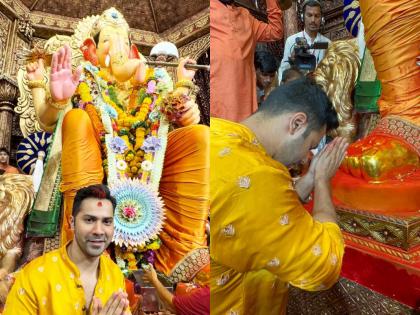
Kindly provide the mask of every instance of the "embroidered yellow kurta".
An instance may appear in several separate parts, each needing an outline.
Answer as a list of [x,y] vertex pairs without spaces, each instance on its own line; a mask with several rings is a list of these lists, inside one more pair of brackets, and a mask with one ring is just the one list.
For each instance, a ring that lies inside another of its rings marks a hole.
[[[69,259],[65,245],[59,249],[50,252],[33,260],[21,270],[17,273],[15,282],[7,298],[4,310],[3,315],[30,314],[48,315],[57,314],[87,314],[85,306],[85,296],[80,277],[80,273],[78,267]],[[99,271],[99,277],[93,295],[101,299],[104,306],[113,293],[120,290],[125,291],[125,285],[124,278],[118,266],[106,255],[100,256]]]
[[344,247],[342,235],[337,224],[318,222],[304,209],[292,184],[292,180],[286,167],[270,157],[259,143],[250,129],[243,125],[219,119],[211,119],[211,172],[210,176],[211,198],[211,314],[282,314],[286,311],[288,284],[310,291],[326,289],[332,286],[339,278]]

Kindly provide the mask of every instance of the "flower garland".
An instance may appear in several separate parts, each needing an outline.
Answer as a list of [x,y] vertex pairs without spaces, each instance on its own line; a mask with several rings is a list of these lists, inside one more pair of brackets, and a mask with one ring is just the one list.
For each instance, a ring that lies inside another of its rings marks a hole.
[[161,245],[161,242],[159,238],[156,238],[151,240],[144,246],[140,248],[120,247],[117,246],[115,249],[115,253],[117,264],[125,275],[129,274],[133,271],[137,270],[139,266],[143,267],[144,266],[149,264],[149,263],[153,264],[155,259],[155,250],[159,249]]
[[[161,119],[160,105],[162,101],[161,97],[157,94],[155,77],[151,68],[147,74],[147,86],[132,88],[128,107],[124,109],[118,97],[117,84],[109,79],[109,73],[89,65],[83,81],[79,85],[76,94],[80,97],[75,101],[82,108],[86,110],[91,118],[93,125],[103,141],[103,148],[106,153],[109,148],[104,138],[105,130],[112,128],[116,137],[124,142],[125,146],[123,151],[117,149],[115,158],[117,169],[116,173],[117,178],[127,177],[132,178],[138,178],[143,182],[147,184],[151,182],[151,173],[154,168],[153,161],[157,151],[150,151],[146,152],[142,149],[143,143],[147,137],[153,137],[160,140],[167,137],[158,133]],[[109,156],[108,152],[103,165],[109,178],[110,169]],[[104,120],[104,116],[112,118],[108,127]],[[91,91],[98,92],[97,86],[101,87],[99,95],[92,96]],[[109,139],[108,143],[115,143],[116,139]],[[99,107],[93,103],[102,103]],[[115,149],[115,145],[111,145],[111,150]],[[103,110],[109,115],[103,115]],[[98,100],[99,96],[103,100]],[[102,124],[100,120],[102,116]]]
[[[124,153],[119,152],[127,164],[127,168],[119,171],[123,172],[127,171],[127,176],[131,178],[137,177],[144,183],[150,183],[150,172],[152,168],[149,164],[153,162],[154,152],[145,153],[142,149],[143,143],[147,135],[156,137],[156,132],[159,128],[160,120],[156,119],[153,121],[148,118],[149,114],[155,109],[157,99],[156,95],[148,94],[146,89],[142,86],[138,91],[133,90],[131,96],[138,94],[138,97],[130,97],[130,103],[125,112],[121,107],[120,103],[117,98],[117,94],[115,91],[115,86],[108,81],[108,88],[103,90],[102,96],[105,102],[111,106],[117,113],[117,118],[113,127],[116,132],[126,145],[126,149]],[[153,84],[153,80],[149,80],[149,86]],[[142,161],[149,161],[150,163],[143,164]]]
[[[103,150],[103,165],[107,175],[109,184],[125,178],[135,179],[157,191],[163,166],[167,135],[168,125],[162,110],[162,98],[159,93],[153,69],[149,69],[145,86],[130,87],[129,102],[121,101],[120,84],[111,80],[108,73],[90,64],[86,64],[80,83],[73,99],[73,103],[87,112],[97,133],[101,139]],[[117,257],[117,262],[122,269],[133,270],[145,263],[145,257],[154,257],[152,252],[160,247],[160,239],[156,237],[152,240],[134,246],[121,244],[116,245]],[[131,204],[127,204],[119,215],[119,220],[128,223],[138,221],[142,215]],[[122,89],[128,89],[125,84]],[[121,104],[127,104],[126,108]]]

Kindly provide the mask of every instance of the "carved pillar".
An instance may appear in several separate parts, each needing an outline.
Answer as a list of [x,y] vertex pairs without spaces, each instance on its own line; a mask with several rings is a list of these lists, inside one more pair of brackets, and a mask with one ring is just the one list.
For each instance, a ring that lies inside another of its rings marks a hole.
[[12,122],[14,113],[14,109],[18,95],[18,86],[16,82],[12,79],[4,75],[0,75],[0,133],[0,147],[5,147],[10,151],[10,142],[11,138]]
[[298,31],[298,24],[299,22],[296,8],[297,4],[296,2],[293,2],[291,7],[283,12],[284,37],[285,42],[287,38],[292,35],[297,33]]

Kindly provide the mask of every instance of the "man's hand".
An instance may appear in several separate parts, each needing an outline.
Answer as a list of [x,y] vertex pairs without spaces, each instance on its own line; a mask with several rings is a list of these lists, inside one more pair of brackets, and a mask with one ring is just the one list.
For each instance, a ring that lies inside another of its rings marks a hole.
[[144,269],[144,273],[147,279],[153,284],[159,282],[156,271],[155,270],[152,264],[150,264],[145,268]]
[[60,48],[57,52],[53,54],[51,66],[50,83],[50,89],[53,100],[58,101],[63,101],[69,99],[74,93],[78,85],[80,76],[82,71],[82,67],[80,65],[72,74],[71,61],[71,50],[67,43],[64,47]]
[[93,296],[92,315],[124,315],[129,314],[129,302],[127,298],[127,293],[123,292],[114,292],[113,294],[107,302],[103,308],[100,298],[94,297]]
[[345,156],[348,145],[347,141],[343,138],[337,136],[334,140],[327,144],[324,148],[320,153],[316,155],[312,161],[309,171],[315,171],[315,181],[320,180],[324,180],[329,181],[335,174],[338,168],[342,162]]
[[332,142],[328,143],[321,152],[317,154],[315,168],[315,196],[313,212],[313,218],[318,221],[323,222],[330,222],[337,223],[335,208],[331,198],[330,180],[335,174],[345,155],[348,144],[344,138],[336,137]]
[[151,264],[150,264],[144,268],[144,273],[146,277],[152,284],[155,288],[161,300],[165,303],[169,310],[174,310],[173,299],[173,294],[165,288],[158,278],[155,270]]

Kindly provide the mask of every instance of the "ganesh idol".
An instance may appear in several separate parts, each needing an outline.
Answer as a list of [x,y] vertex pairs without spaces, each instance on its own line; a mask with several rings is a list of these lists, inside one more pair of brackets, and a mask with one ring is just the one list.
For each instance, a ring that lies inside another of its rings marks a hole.
[[[86,37],[79,41],[80,51],[76,52],[73,46],[66,44],[53,53],[49,68],[42,57],[26,66],[28,85],[31,91],[37,120],[42,129],[54,133],[54,137],[61,137],[61,161],[57,167],[61,177],[59,188],[62,193],[62,220],[60,241],[63,245],[71,236],[70,219],[74,196],[78,189],[92,184],[107,183],[116,199],[114,243],[117,263],[125,273],[141,268],[142,263],[154,262],[156,267],[174,282],[192,280],[209,262],[205,233],[205,226],[208,215],[209,201],[208,173],[209,169],[208,152],[209,131],[207,126],[199,125],[200,114],[195,99],[197,88],[192,81],[195,71],[186,69],[186,63],[196,63],[190,59],[181,59],[177,71],[177,80],[175,84],[164,68],[148,68],[146,60],[130,42],[129,27],[121,13],[111,7],[100,16],[92,17],[81,22],[88,26]],[[81,54],[83,60],[75,64],[74,53]]]

